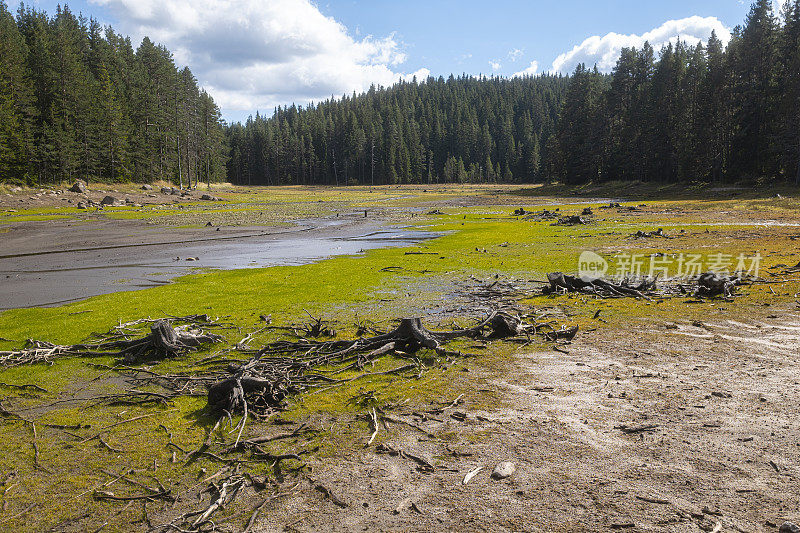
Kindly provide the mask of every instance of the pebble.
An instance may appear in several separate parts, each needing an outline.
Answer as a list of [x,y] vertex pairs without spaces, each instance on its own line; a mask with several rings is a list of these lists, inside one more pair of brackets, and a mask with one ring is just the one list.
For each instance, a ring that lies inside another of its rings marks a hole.
[[504,479],[509,477],[515,473],[516,469],[515,463],[510,462],[506,461],[500,463],[496,466],[491,474],[491,478],[497,480]]

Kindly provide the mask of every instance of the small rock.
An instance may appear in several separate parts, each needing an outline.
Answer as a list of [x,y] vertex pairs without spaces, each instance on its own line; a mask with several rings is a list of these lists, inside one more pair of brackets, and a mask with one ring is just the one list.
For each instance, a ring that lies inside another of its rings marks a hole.
[[199,257],[189,257],[184,260],[188,261],[198,261],[199,259]]
[[143,184],[141,188],[143,190],[148,191],[152,190],[152,186],[148,184]]
[[172,188],[162,187],[161,189],[161,193],[167,195],[171,194],[173,189]]
[[109,195],[104,197],[101,201],[101,205],[111,205],[109,206],[117,205],[118,201],[115,197]]
[[171,195],[179,195],[181,194],[180,190],[173,187],[171,190]]
[[83,202],[79,202],[77,205],[77,208],[80,209],[87,209],[87,205]]
[[779,529],[779,533],[800,533],[800,527],[793,523],[787,521],[782,524]]
[[80,193],[82,194],[86,192],[86,184],[84,181],[80,180],[76,180],[76,182],[70,187],[69,191],[71,192]]
[[504,479],[509,477],[515,473],[516,469],[515,463],[510,462],[506,461],[498,464],[494,469],[491,474],[491,478],[497,480]]
[[203,194],[200,199],[202,200],[213,201],[217,200],[217,198],[213,196],[207,194]]

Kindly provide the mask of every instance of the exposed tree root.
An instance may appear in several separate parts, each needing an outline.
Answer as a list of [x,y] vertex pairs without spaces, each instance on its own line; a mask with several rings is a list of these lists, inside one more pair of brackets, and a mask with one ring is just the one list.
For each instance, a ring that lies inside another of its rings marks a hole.
[[617,283],[598,278],[590,279],[568,275],[560,272],[547,274],[549,285],[543,288],[543,294],[552,294],[577,292],[594,295],[601,298],[609,298],[632,297],[650,300],[654,298],[664,298],[691,295],[701,298],[711,298],[715,297],[732,298],[738,285],[761,283],[767,281],[762,279],[744,275],[724,276],[711,272],[702,274],[686,282],[674,281],[670,283],[657,281],[658,276],[645,278],[635,285],[630,285],[627,280]]
[[314,341],[303,339],[295,342],[279,341],[267,345],[250,360],[239,366],[232,365],[227,368],[224,377],[211,385],[208,392],[208,406],[216,411],[242,412],[248,407],[251,412],[268,412],[281,406],[288,395],[305,391],[312,387],[336,384],[350,380],[337,380],[322,372],[322,368],[333,365],[346,365],[338,371],[362,369],[367,363],[388,354],[402,355],[413,354],[422,349],[432,350],[441,356],[459,355],[443,347],[450,341],[461,338],[498,339],[540,333],[550,340],[558,338],[571,338],[577,332],[577,328],[556,332],[547,324],[524,324],[522,318],[503,311],[495,311],[474,327],[452,331],[430,331],[424,327],[420,318],[403,318],[394,330],[371,337],[352,340]]
[[[200,324],[207,327],[220,325],[209,321],[205,315],[194,315],[190,317],[180,317],[172,319],[144,320],[118,326],[102,336],[100,342],[70,345],[56,345],[42,341],[28,340],[24,349],[13,351],[0,351],[0,366],[9,367],[37,363],[47,363],[58,357],[75,357],[112,356],[121,358],[124,363],[129,364],[149,360],[180,357],[205,345],[224,341],[223,337],[199,329]],[[130,339],[126,328],[143,323],[150,323],[150,333],[138,338]],[[171,325],[171,320],[184,323],[176,328]]]

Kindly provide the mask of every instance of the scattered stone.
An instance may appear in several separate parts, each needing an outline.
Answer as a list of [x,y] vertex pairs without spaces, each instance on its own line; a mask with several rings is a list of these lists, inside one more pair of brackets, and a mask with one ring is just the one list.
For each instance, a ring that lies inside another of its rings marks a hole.
[[591,207],[588,207],[584,208],[581,214],[583,216],[589,216],[593,214],[592,208]]
[[72,192],[79,193],[83,194],[86,193],[87,188],[85,182],[81,180],[76,180],[76,182],[70,187],[69,191]]
[[199,259],[199,257],[189,257],[184,260],[188,261],[198,261]]
[[143,190],[148,191],[152,190],[152,186],[148,184],[143,184],[141,188]]
[[87,209],[87,205],[83,202],[79,202],[77,205],[77,208],[80,209]]
[[173,187],[171,190],[171,195],[180,195],[181,193],[181,191],[180,190]]
[[779,529],[779,533],[800,533],[800,528],[795,524],[791,522],[786,521],[781,525]]
[[530,213],[531,212],[527,211],[523,208],[518,208],[513,211],[513,216],[523,216]]
[[215,201],[219,199],[215,197],[207,194],[203,194],[200,199],[202,200],[211,201]]
[[119,202],[117,198],[113,197],[114,196],[107,195],[100,201],[101,205],[107,205],[111,206],[118,205]]
[[506,461],[498,464],[494,469],[491,474],[491,479],[499,480],[507,478],[514,474],[516,470],[515,464],[511,462]]

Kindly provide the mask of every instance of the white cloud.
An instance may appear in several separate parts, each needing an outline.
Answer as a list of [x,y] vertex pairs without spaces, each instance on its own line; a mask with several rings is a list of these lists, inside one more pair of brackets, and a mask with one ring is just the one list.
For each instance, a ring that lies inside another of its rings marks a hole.
[[641,35],[632,34],[626,35],[611,32],[603,36],[591,36],[568,52],[561,54],[552,63],[552,72],[571,73],[579,63],[584,63],[589,67],[597,64],[598,69],[604,72],[610,72],[614,67],[622,49],[626,47],[641,48],[645,41],[649,42],[657,52],[668,43],[675,43],[679,39],[693,45],[701,41],[705,42],[710,37],[712,30],[716,32],[718,38],[726,45],[732,34],[716,17],[704,17],[694,16],[686,18],[668,21],[656,28]]
[[528,67],[521,71],[514,73],[511,77],[520,77],[531,76],[535,75],[538,71],[539,66],[537,61],[533,60]]
[[401,75],[401,78],[405,81],[412,81],[416,76],[417,81],[421,82],[427,79],[430,75],[430,70],[426,68],[421,68],[411,73]]
[[502,67],[501,63],[497,60],[492,60],[488,62],[492,71],[497,71],[501,69]]
[[177,63],[189,65],[202,86],[209,91],[225,112],[260,109],[270,111],[275,106],[295,102],[302,104],[369,88],[371,84],[390,85],[402,78],[424,79],[429,73],[426,68],[407,75],[397,69],[407,58],[394,34],[381,38],[370,36],[357,39],[349,34],[347,28],[331,17],[327,17],[309,0],[89,0],[109,7],[119,21],[120,30],[138,40],[147,34],[154,42],[162,43],[173,52]]
[[516,62],[524,53],[523,49],[516,48],[509,51],[508,56],[509,60],[512,62]]

